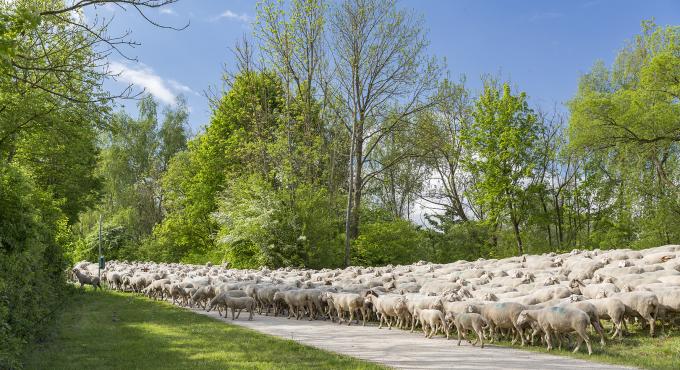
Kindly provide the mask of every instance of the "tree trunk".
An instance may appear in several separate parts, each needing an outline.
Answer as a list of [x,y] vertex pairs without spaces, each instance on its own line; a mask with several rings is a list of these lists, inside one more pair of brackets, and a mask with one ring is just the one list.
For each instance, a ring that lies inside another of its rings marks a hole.
[[513,225],[513,229],[515,236],[519,255],[524,254],[522,241],[520,233],[519,225],[519,221],[515,207],[511,200],[508,201],[510,210],[510,214],[511,222]]
[[352,127],[351,144],[348,165],[348,182],[347,205],[345,215],[345,240],[344,263],[345,267],[350,266],[350,258],[351,246],[352,214],[354,206],[353,201],[354,193],[353,189],[354,185],[354,153],[356,129],[356,124]]
[[513,228],[516,239],[518,250],[518,252],[520,256],[524,254],[523,246],[519,227],[519,222],[516,221],[514,217],[512,217]]
[[356,126],[354,150],[354,157],[353,200],[353,204],[351,216],[350,230],[350,238],[353,239],[357,238],[359,234],[359,224],[360,222],[359,217],[363,183],[362,175],[363,159],[363,123],[360,119]]

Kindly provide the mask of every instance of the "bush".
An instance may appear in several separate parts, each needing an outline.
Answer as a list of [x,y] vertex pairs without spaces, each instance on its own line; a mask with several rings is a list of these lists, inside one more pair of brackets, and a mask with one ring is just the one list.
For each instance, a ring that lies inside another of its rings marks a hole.
[[16,368],[21,366],[21,359],[28,344],[43,337],[52,314],[60,303],[65,286],[65,271],[67,264],[58,241],[69,238],[66,218],[52,199],[51,194],[37,190],[27,176],[13,166],[0,165],[0,368]]
[[226,258],[235,267],[257,267],[265,265],[274,268],[286,266],[309,267],[315,268],[337,266],[341,263],[342,243],[339,237],[342,226],[341,213],[333,210],[337,209],[325,189],[303,185],[293,189],[276,189],[257,175],[234,180],[222,195],[218,209],[213,216],[220,228],[217,242],[218,248],[226,249]]
[[354,241],[351,258],[353,265],[372,266],[381,266],[389,264],[406,264],[428,259],[428,245],[425,233],[412,223],[404,220],[395,220],[391,221],[380,221],[363,224],[360,236]]

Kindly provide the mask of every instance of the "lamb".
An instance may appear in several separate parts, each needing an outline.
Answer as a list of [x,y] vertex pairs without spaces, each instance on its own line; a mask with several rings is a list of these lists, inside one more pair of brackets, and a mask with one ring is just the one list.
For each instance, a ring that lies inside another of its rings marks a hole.
[[484,330],[489,326],[487,322],[480,314],[474,313],[465,313],[455,314],[451,312],[448,312],[445,317],[446,321],[449,325],[453,324],[456,327],[458,336],[458,346],[460,346],[461,340],[461,336],[465,336],[470,330],[474,331],[477,336],[477,340],[471,345],[475,346],[478,342],[481,343],[481,348],[484,348]]
[[544,332],[548,350],[553,349],[552,340],[552,334],[568,333],[574,331],[578,334],[578,338],[574,353],[578,352],[583,341],[585,341],[588,350],[588,354],[591,355],[592,351],[591,343],[586,331],[590,321],[588,314],[580,310],[566,307],[550,307],[542,309],[526,310],[521,311],[516,320],[516,325],[522,325],[532,321],[536,321]]
[[405,296],[406,298],[406,303],[408,311],[411,316],[411,331],[412,333],[417,322],[417,318],[414,314],[416,308],[423,309],[434,309],[443,310],[443,302],[441,297],[433,296],[425,296],[421,294],[409,294]]
[[80,285],[80,288],[82,288],[86,285],[91,285],[96,290],[97,288],[102,289],[99,277],[95,276],[91,276],[87,274],[82,273],[78,268],[73,268],[72,272]]
[[445,334],[447,339],[449,339],[449,333],[448,326],[444,315],[441,310],[431,309],[421,309],[417,308],[414,313],[414,316],[417,316],[421,323],[424,334],[429,340],[437,332],[441,329]]
[[650,327],[650,336],[654,336],[655,326],[655,320],[658,314],[659,306],[659,301],[657,297],[654,293],[648,292],[637,291],[635,292],[626,292],[620,293],[614,296],[622,301],[626,308],[626,316],[632,317],[635,316],[640,317],[646,321]]

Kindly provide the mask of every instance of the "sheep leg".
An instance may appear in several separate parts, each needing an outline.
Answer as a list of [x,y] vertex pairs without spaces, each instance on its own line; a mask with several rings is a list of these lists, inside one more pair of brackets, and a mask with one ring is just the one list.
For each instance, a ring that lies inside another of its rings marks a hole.
[[489,322],[490,338],[490,343],[494,343],[494,341],[497,337],[497,334],[495,326],[492,322]]
[[309,302],[308,307],[308,312],[309,314],[308,321],[310,321],[314,320],[314,307],[312,302]]
[[250,307],[248,310],[249,314],[249,316],[248,320],[251,321],[252,321],[253,317],[254,307]]
[[591,324],[594,329],[598,334],[599,335],[601,340],[600,341],[601,345],[604,346],[606,345],[604,336],[604,332],[602,327],[599,322],[599,320],[593,320],[592,319]]
[[619,339],[622,340],[622,324],[620,320],[616,322],[613,320],[612,319],[613,323],[613,327],[612,325],[613,333],[611,337],[612,341],[616,336],[618,332]]
[[354,312],[355,310],[350,309],[349,319],[347,323],[347,326],[350,326],[352,321],[353,320],[355,316],[355,312]]
[[517,332],[521,339],[521,346],[525,346],[525,339],[523,329],[520,327],[514,322],[512,323],[517,331]]
[[588,355],[592,355],[592,349],[591,345],[590,340],[585,330],[578,330],[577,333],[579,337],[577,339],[577,345],[574,351],[574,353],[576,353],[580,347],[581,343],[585,341],[588,351]]
[[549,328],[545,327],[547,328],[543,328],[543,330],[545,333],[545,337],[547,345],[547,350],[549,351],[553,349],[552,338],[552,336]]
[[654,337],[655,327],[655,319],[650,315],[652,314],[648,314],[644,316],[643,317],[643,318],[648,324],[650,328],[650,336]]
[[481,344],[481,348],[484,348],[484,338],[483,331],[478,329],[476,332],[478,339]]
[[461,330],[460,326],[456,325],[458,340],[458,341],[457,345],[460,346],[461,342]]

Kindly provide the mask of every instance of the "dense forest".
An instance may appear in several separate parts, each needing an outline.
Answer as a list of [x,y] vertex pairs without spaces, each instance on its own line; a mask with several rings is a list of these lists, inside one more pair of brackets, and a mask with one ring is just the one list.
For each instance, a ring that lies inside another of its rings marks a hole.
[[[195,135],[189,134],[187,106],[181,97],[173,106],[163,106],[148,95],[136,95],[132,87],[114,93],[103,88],[103,81],[116,77],[107,66],[113,55],[125,55],[125,48],[134,44],[124,36],[109,35],[106,20],[85,17],[83,11],[108,1],[73,1],[0,1],[0,365],[16,366],[21,348],[37,337],[60,300],[66,268],[74,261],[97,258],[100,218],[106,259],[228,263],[235,267],[325,267],[408,263],[420,260],[439,262],[577,249],[644,248],[678,241],[680,214],[680,27],[645,22],[612,62],[599,61],[574,84],[579,89],[566,106],[547,111],[531,104],[531,92],[492,74],[481,77],[479,92],[469,88],[465,77],[452,78],[443,60],[430,53],[424,19],[394,2],[378,0],[259,2],[252,32],[232,47],[235,62],[225,70],[218,89],[207,95],[213,109],[210,121]],[[140,11],[162,6],[173,1],[134,0],[122,2]],[[133,99],[139,108],[136,116],[124,112],[116,102]]]

